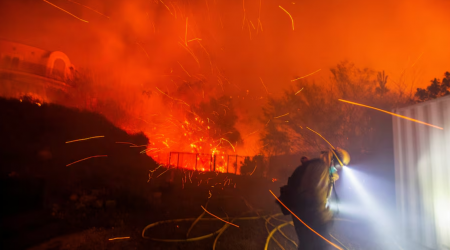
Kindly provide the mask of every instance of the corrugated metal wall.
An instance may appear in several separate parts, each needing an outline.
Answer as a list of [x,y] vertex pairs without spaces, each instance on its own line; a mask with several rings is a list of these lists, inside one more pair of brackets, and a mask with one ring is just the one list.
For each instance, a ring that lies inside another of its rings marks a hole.
[[396,184],[397,208],[402,231],[406,238],[428,248],[437,249],[450,249],[450,96],[445,97],[404,108],[394,110],[395,113],[445,128],[442,130],[396,117],[393,118],[394,148]]

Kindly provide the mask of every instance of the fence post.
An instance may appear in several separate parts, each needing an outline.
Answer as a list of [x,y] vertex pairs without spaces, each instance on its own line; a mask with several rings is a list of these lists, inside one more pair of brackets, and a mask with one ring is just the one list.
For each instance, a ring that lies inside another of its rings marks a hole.
[[193,170],[197,170],[197,163],[198,157],[198,153],[196,153],[195,158],[196,156],[195,161],[195,169]]
[[211,155],[210,160],[210,170],[208,171],[211,171],[212,167],[212,162],[213,158],[212,160],[213,155]]

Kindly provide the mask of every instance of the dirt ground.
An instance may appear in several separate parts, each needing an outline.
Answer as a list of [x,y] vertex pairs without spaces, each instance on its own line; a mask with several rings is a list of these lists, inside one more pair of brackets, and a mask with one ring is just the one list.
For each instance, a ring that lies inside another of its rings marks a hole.
[[[206,191],[200,187],[186,186],[161,197],[161,203],[157,205],[158,209],[146,212],[142,211],[133,214],[127,214],[123,224],[117,227],[109,227],[93,228],[54,238],[29,249],[35,250],[68,249],[170,249],[213,249],[215,239],[218,239],[214,249],[264,249],[269,233],[274,227],[291,220],[290,216],[279,216],[272,218],[266,223],[268,216],[281,213],[269,190],[277,191],[280,184],[262,179],[253,180],[247,177],[236,181],[238,186]],[[363,225],[358,222],[340,218],[335,223],[332,234],[342,244],[348,249],[356,250],[363,249],[388,249],[375,239],[374,235],[369,226]],[[147,225],[160,221],[168,221],[146,230],[145,236],[149,238],[166,239],[183,239],[199,237],[213,233],[222,228],[226,224],[205,213],[202,218],[209,219],[200,221],[192,228],[188,238],[186,235],[195,219],[203,213],[201,206],[205,206],[206,202],[208,211],[220,217],[225,218],[229,217],[229,221],[237,217],[255,217],[248,220],[236,220],[232,222],[240,227],[229,226],[218,238],[217,234],[201,240],[176,242],[161,242],[142,238],[142,231]],[[284,249],[296,249],[296,247],[288,238],[298,244],[293,226],[289,225],[281,229],[287,238],[277,231],[270,241],[268,249],[282,249],[273,239],[277,240]],[[187,219],[192,218],[188,221],[169,221],[178,219]],[[218,174],[217,178],[224,178]],[[336,240],[332,240],[337,244],[339,244]]]

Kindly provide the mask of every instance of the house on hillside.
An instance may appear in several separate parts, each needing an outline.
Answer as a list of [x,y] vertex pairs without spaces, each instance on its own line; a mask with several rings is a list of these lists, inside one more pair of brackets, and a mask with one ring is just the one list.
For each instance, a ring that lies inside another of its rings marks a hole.
[[71,87],[66,83],[73,78],[74,68],[67,55],[59,51],[49,51],[15,42],[0,40],[0,96],[10,98],[19,98],[26,96],[42,101],[51,102],[58,102],[57,100],[63,98]]

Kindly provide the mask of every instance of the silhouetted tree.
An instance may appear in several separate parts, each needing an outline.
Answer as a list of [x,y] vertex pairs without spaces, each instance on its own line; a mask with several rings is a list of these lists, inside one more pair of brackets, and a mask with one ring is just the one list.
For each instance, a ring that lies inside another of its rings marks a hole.
[[250,157],[246,157],[244,158],[244,162],[241,162],[241,174],[244,175],[254,175],[259,176],[263,173],[264,161],[264,157],[261,155],[256,155],[251,159]]
[[389,91],[389,90],[386,86],[388,77],[389,76],[385,75],[384,69],[382,72],[378,72],[377,75],[377,81],[378,85],[375,90],[376,90],[376,93],[382,96],[383,95]]
[[398,94],[390,91],[386,88],[387,76],[382,72],[378,73],[378,78],[373,70],[357,68],[354,64],[345,61],[331,69],[332,77],[330,82],[312,83],[305,80],[298,81],[296,86],[286,90],[281,97],[269,99],[268,103],[264,109],[262,122],[271,121],[266,125],[261,141],[264,153],[273,155],[277,155],[298,152],[310,152],[317,151],[330,147],[323,139],[311,131],[307,127],[319,133],[334,145],[346,148],[353,151],[364,152],[370,151],[372,141],[376,139],[377,128],[378,124],[373,112],[369,109],[345,103],[339,102],[340,98],[389,110],[402,101]]
[[417,88],[417,92],[415,94],[416,99],[417,97],[417,102],[421,102],[429,100],[434,99],[450,94],[450,72],[444,72],[444,77],[441,82],[440,80],[436,78],[432,80],[430,85],[426,87],[426,89],[421,88]]

